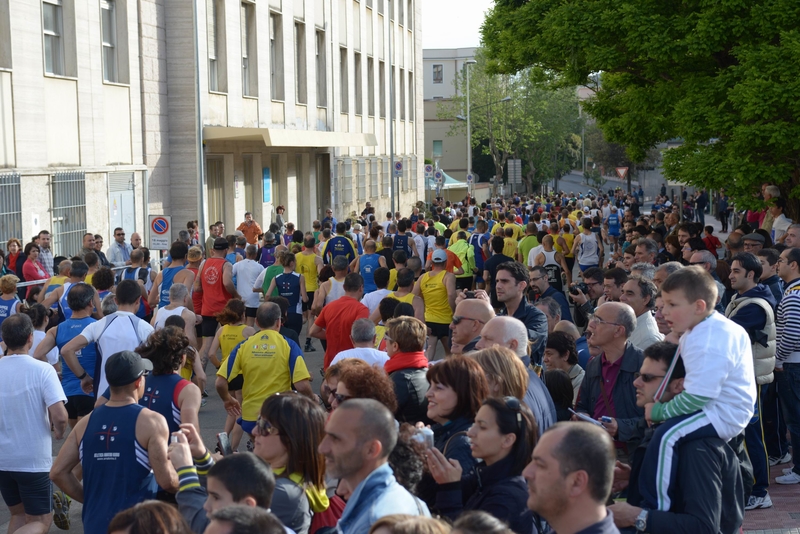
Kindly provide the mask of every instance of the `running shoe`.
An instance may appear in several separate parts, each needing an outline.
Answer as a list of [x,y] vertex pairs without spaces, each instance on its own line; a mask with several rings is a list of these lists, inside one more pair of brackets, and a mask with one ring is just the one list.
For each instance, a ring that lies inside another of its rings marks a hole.
[[52,497],[54,514],[53,515],[53,520],[57,527],[62,530],[70,530],[70,517],[69,512],[71,500],[63,491],[57,490],[59,491],[54,492]]
[[792,455],[787,451],[783,456],[779,457],[769,457],[769,463],[770,467],[777,465],[780,465],[788,463],[792,460]]
[[745,507],[745,510],[761,509],[770,508],[774,506],[768,493],[763,497],[757,497],[753,495],[750,496],[748,502]]
[[800,484],[800,475],[794,472],[795,471],[791,471],[783,476],[776,477],[775,481],[779,484],[785,485],[789,485]]

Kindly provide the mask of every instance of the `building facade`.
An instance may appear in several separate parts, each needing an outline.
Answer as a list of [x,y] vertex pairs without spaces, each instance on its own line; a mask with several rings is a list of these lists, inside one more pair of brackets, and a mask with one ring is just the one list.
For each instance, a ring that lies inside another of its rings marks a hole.
[[[249,210],[266,227],[279,204],[285,207],[284,219],[306,229],[330,207],[341,221],[370,201],[380,211],[389,210],[394,196],[397,208],[405,212],[422,195],[423,115],[422,90],[421,7],[413,0],[0,0],[0,187],[21,201],[0,206],[0,240],[30,235],[43,227],[64,235],[55,252],[76,253],[74,238],[87,230],[107,235],[116,225],[146,233],[148,214],[172,215],[173,238],[188,220],[200,220],[201,230],[221,219],[231,231]],[[403,164],[392,196],[391,131],[393,115],[395,161]]]

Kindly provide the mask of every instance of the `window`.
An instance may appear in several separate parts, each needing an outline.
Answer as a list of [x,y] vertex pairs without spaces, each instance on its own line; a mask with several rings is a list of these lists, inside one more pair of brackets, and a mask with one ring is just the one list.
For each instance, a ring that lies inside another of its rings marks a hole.
[[443,140],[433,140],[432,149],[432,154],[433,158],[441,158],[443,155]]
[[443,84],[443,64],[435,64],[432,66],[433,70],[433,84]]
[[208,0],[208,48],[209,70],[209,91],[227,92],[227,83],[225,33],[224,0]]
[[302,104],[307,104],[307,82],[305,24],[297,22],[295,24],[295,62],[296,84],[296,95],[297,103]]
[[369,177],[367,175],[367,160],[359,160],[357,164],[358,166],[358,175],[356,176],[357,188],[357,196],[359,202],[363,201],[367,199],[367,185]]
[[362,74],[361,53],[354,53],[354,76],[355,98],[355,112],[358,116],[363,114],[363,85]]
[[398,12],[398,16],[397,16],[399,25],[402,26],[404,25],[404,4],[406,0],[397,0]]
[[282,27],[282,18],[280,14],[270,13],[270,68],[271,98],[274,100],[284,100],[284,94],[283,71],[284,73],[283,60]]
[[414,14],[413,7],[413,0],[408,0],[407,11],[407,22],[406,26],[408,30],[413,30],[413,12]]
[[[10,16],[9,9],[9,2],[7,0],[3,1],[0,1],[0,68],[6,68],[10,69],[12,66],[11,41]],[[0,242],[0,246],[5,247],[5,243]]]
[[255,4],[248,2],[242,2],[241,9],[242,67],[242,87],[244,96],[258,96],[257,60],[257,53],[255,11]]
[[102,46],[103,50],[103,71],[104,81],[117,83],[119,80],[117,54],[117,40],[116,23],[115,4],[114,0],[103,0],[101,3]]
[[378,13],[381,15],[385,14],[384,13],[384,0],[377,0],[378,4]]
[[379,99],[380,117],[385,119],[386,115],[386,81],[385,62],[381,61],[379,63]]
[[341,95],[341,111],[344,113],[349,113],[349,88],[348,79],[349,75],[348,71],[347,50],[346,48],[340,48],[340,73]]
[[64,41],[63,38],[63,8],[61,0],[47,0],[42,3],[43,14],[44,51],[45,59],[45,72],[48,74],[61,75],[65,75]]
[[406,102],[405,71],[401,68],[399,72],[400,73],[398,82],[399,88],[399,97],[400,117],[401,121],[406,119]]
[[370,188],[370,198],[374,199],[378,198],[379,194],[378,170],[378,161],[374,160],[368,160],[367,165],[367,170],[369,174]]
[[327,107],[327,81],[325,32],[317,30],[316,33],[316,40],[315,55],[316,63],[317,99],[317,105],[321,107]]
[[367,80],[368,102],[368,116],[375,116],[375,81],[374,62],[373,58],[369,57],[367,59]]
[[373,7],[373,0],[366,0],[366,7],[372,9]]
[[408,116],[410,121],[414,121],[415,111],[414,107],[415,103],[414,77],[412,72],[408,72]]
[[392,0],[387,0],[387,6],[389,14],[390,20],[390,21],[394,21],[395,17],[394,6],[394,1]]

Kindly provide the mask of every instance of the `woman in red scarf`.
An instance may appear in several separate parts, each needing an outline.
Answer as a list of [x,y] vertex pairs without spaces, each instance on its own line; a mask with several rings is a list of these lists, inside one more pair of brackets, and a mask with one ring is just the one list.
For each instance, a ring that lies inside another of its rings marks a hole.
[[398,421],[414,424],[421,421],[428,422],[426,393],[429,387],[426,375],[429,364],[423,349],[427,334],[427,327],[423,322],[413,317],[403,316],[387,321],[384,339],[386,343],[386,352],[390,359],[384,366],[387,373],[394,383],[397,400],[397,409],[394,415]]

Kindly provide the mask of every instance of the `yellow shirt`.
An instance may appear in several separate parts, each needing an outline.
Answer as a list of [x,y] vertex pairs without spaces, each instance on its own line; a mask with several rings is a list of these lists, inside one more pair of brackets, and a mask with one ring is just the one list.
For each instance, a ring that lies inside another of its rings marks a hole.
[[91,285],[92,285],[92,283],[93,273],[91,274],[87,274],[87,275],[84,280],[86,284]]
[[247,327],[246,323],[242,325],[222,325],[219,342],[222,353],[222,366],[224,366],[228,357],[239,342],[244,341],[243,330]]
[[449,242],[449,246],[459,241],[458,235],[459,231],[464,231],[466,234],[466,239],[469,240],[471,236],[471,233],[466,231],[467,230],[461,230],[457,231],[454,231],[454,232],[451,237]]
[[382,325],[378,325],[375,327],[376,337],[374,348],[378,351],[385,336],[386,328]]
[[510,237],[504,238],[504,243],[503,254],[515,260],[518,248],[517,241]]
[[313,292],[317,290],[319,286],[316,258],[319,258],[314,254],[306,254],[302,253],[295,255],[296,263],[296,271],[303,275],[307,292]]
[[397,283],[397,269],[393,267],[390,271],[389,281],[387,285],[387,289],[393,290],[396,287]]
[[403,303],[413,304],[413,300],[415,295],[413,293],[409,293],[401,297],[397,296],[395,292],[391,292],[386,295],[386,298],[393,298]]
[[234,360],[228,377],[229,381],[241,375],[244,377],[242,415],[243,420],[253,422],[257,420],[261,406],[266,398],[275,393],[289,391],[293,383],[311,378],[305,363],[300,348],[292,342],[293,348],[288,341],[275,330],[262,330],[244,341],[235,355],[230,355]]
[[[566,257],[574,257],[571,251],[575,236],[575,235],[571,233],[566,232],[558,236],[556,236],[554,240],[554,246],[557,251],[562,253]],[[568,250],[562,250],[562,247],[558,244],[557,237],[563,237],[567,244]]]
[[429,272],[424,274],[420,279],[420,289],[425,308],[425,321],[440,324],[448,324],[452,322],[453,313],[449,303],[447,289],[444,283],[444,278],[447,273],[446,269],[438,273]]

